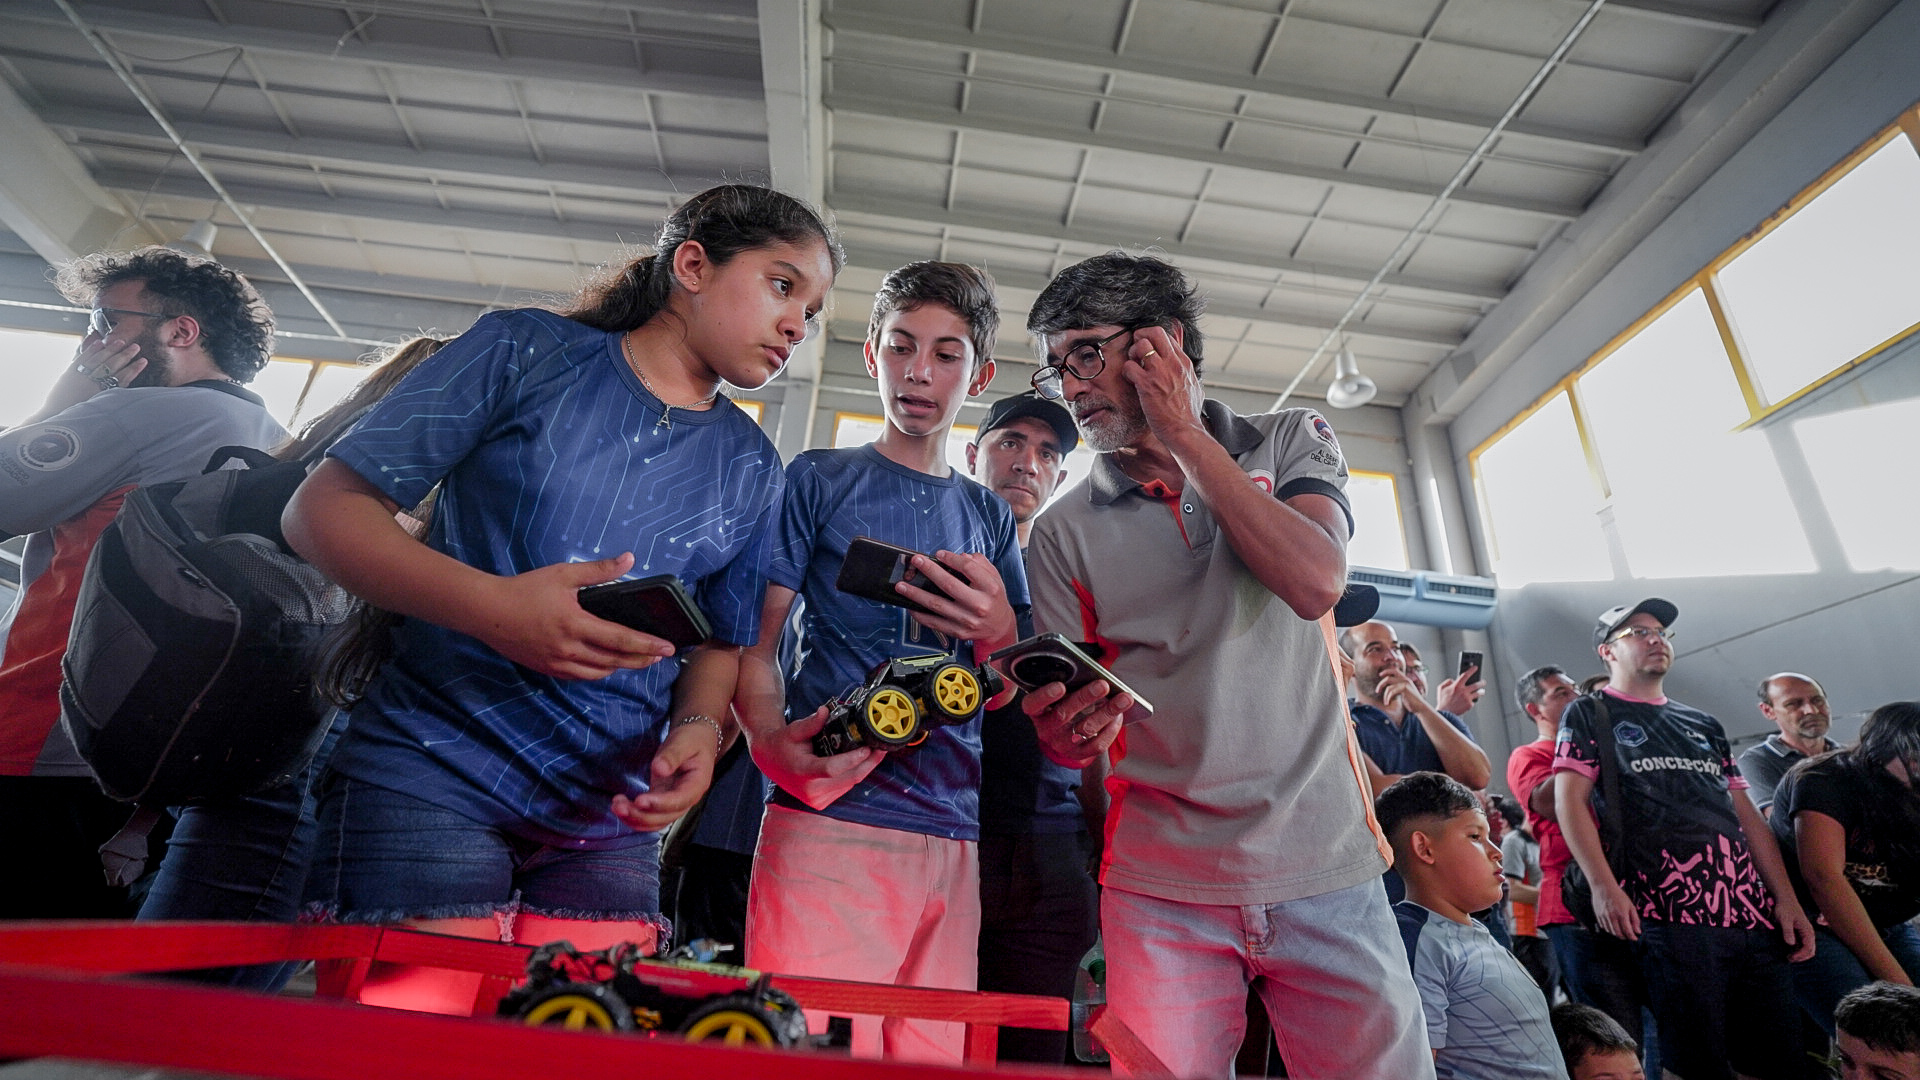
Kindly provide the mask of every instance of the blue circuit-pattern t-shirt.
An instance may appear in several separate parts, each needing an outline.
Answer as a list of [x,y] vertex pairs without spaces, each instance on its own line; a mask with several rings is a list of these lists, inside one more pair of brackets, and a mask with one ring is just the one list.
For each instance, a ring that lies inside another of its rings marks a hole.
[[[632,578],[674,573],[686,585],[721,640],[748,646],[756,641],[768,545],[783,482],[778,453],[750,417],[724,399],[707,411],[673,410],[666,426],[660,401],[643,387],[621,355],[620,338],[542,310],[490,313],[420,366],[329,452],[396,502],[411,507],[443,480],[427,543],[462,562],[499,576],[633,552]],[[593,681],[552,679],[515,664],[474,638],[410,618],[395,631],[396,652],[355,710],[332,764],[350,777],[410,794],[536,842],[580,848],[616,847],[644,839],[609,813],[610,797],[647,791],[651,759],[663,739],[679,657]]]
[[[870,445],[850,449],[808,451],[797,456],[787,469],[787,489],[768,574],[769,581],[796,590],[804,603],[799,653],[786,687],[788,721],[804,718],[838,693],[865,682],[874,667],[890,658],[943,652],[974,664],[972,642],[954,641],[920,626],[907,609],[841,592],[834,586],[851,539],[860,535],[930,554],[939,550],[986,555],[998,568],[1009,601],[1024,630],[1029,620],[1028,588],[1011,512],[999,497],[955,471],[942,479],[899,465]],[[980,720],[933,729],[924,743],[909,753],[890,753],[871,774],[822,812],[839,820],[957,839],[979,838]],[[809,809],[777,787],[771,799],[783,807]]]

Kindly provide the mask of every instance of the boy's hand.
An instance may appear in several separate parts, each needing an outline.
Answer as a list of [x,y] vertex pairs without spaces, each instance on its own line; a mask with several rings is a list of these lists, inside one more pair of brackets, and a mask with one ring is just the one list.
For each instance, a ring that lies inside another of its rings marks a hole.
[[934,558],[916,554],[912,563],[945,597],[904,581],[895,586],[897,592],[929,609],[932,614],[912,613],[912,617],[924,627],[957,639],[973,641],[985,646],[982,653],[1012,644],[1018,637],[1017,620],[1006,597],[1004,586],[997,567],[983,555],[942,550]]
[[1033,722],[1044,753],[1052,761],[1068,768],[1082,769],[1100,759],[1121,732],[1123,714],[1135,704],[1129,694],[1109,695],[1110,686],[1104,681],[1097,680],[1068,695],[1063,683],[1051,683],[1027,693],[1022,700],[1022,708]]
[[611,811],[636,831],[649,832],[659,831],[687,813],[710,787],[717,762],[717,742],[710,724],[697,723],[675,724],[651,762],[649,791],[636,796],[614,795]]
[[883,752],[870,747],[863,747],[826,758],[815,756],[812,739],[824,728],[829,708],[823,705],[808,717],[784,726],[776,731],[750,738],[749,749],[752,759],[766,777],[814,810],[823,810],[869,775],[885,756]]
[[551,677],[566,679],[599,679],[621,669],[642,669],[675,653],[669,642],[593,616],[578,606],[578,588],[617,579],[633,565],[631,552],[594,562],[554,564],[521,574],[494,578],[476,616],[477,625],[466,630],[512,661]]

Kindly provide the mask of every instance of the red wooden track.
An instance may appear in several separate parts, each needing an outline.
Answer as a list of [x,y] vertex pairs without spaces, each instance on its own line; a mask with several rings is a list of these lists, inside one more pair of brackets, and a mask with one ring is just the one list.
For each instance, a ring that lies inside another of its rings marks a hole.
[[[528,948],[383,927],[192,923],[0,922],[0,1058],[59,1056],[292,1080],[360,1080],[389,1076],[420,1080],[523,1080],[556,1071],[568,1077],[700,1076],[701,1080],[757,1080],[776,1070],[785,1080],[839,1077],[902,1080],[967,1074],[969,1069],[856,1060],[832,1053],[727,1048],[666,1038],[554,1031],[493,1020],[434,1016],[343,1004],[337,999],[355,987],[376,959],[483,973],[476,1011],[483,1017],[524,969]],[[1069,1007],[1063,999],[897,987],[775,975],[773,982],[809,1010],[951,1021],[966,1024],[966,1062],[978,1068],[993,1064],[1000,1025],[1067,1030]],[[307,959],[321,962],[320,999],[308,1001],[119,976],[193,968]],[[1063,1070],[1023,1065],[1021,1072],[1039,1076],[1079,1075]]]

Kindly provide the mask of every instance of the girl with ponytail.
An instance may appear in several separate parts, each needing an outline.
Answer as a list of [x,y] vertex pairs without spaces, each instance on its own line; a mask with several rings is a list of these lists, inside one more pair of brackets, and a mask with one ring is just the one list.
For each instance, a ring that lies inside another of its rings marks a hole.
[[[806,205],[766,188],[730,184],[699,193],[667,218],[653,252],[594,280],[559,311],[524,309],[491,313],[413,372],[333,448],[290,503],[284,523],[290,544],[350,591],[399,616],[392,652],[355,707],[320,793],[321,852],[309,890],[322,914],[348,921],[399,922],[440,932],[535,944],[565,938],[584,949],[659,935],[658,833],[703,794],[720,751],[736,736],[729,713],[741,648],[756,642],[768,535],[781,499],[781,462],[767,437],[719,388],[764,386],[812,329],[842,258],[829,230]],[[711,643],[678,655],[669,643],[585,613],[575,596],[581,586],[665,574],[677,575],[715,627]],[[453,1013],[470,1009],[478,976],[405,969],[370,979],[361,1000]],[[417,505],[436,483],[442,485],[425,545],[395,523],[394,510]]]

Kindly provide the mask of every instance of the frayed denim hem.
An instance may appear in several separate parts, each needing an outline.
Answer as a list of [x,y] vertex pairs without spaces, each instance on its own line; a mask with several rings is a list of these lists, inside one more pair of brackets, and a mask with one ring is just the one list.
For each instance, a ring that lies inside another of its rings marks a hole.
[[516,908],[519,913],[553,919],[593,922],[620,922],[644,924],[652,927],[656,934],[656,951],[665,952],[672,944],[672,924],[663,914],[643,911],[614,911],[559,908],[546,908],[522,904]]
[[517,900],[504,903],[484,903],[445,905],[422,908],[367,909],[343,912],[332,902],[314,902],[307,905],[301,916],[301,922],[352,925],[370,924],[393,925],[430,920],[493,917],[499,930],[499,941],[511,941],[510,927],[520,908]]

